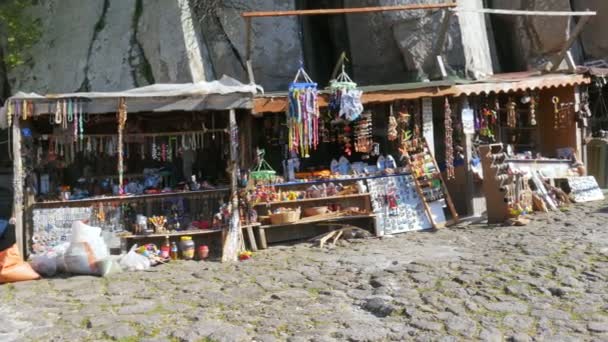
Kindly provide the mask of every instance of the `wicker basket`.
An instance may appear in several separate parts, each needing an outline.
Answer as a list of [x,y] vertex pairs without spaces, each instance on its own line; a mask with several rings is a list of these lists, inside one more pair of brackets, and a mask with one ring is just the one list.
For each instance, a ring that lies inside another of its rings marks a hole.
[[329,212],[328,206],[320,206],[318,207],[314,207],[304,208],[303,215],[304,217],[308,217],[325,214]]
[[271,213],[270,218],[271,224],[275,225],[280,224],[285,224],[297,222],[300,218],[301,213],[299,209],[295,210],[289,210],[278,213],[272,214]]

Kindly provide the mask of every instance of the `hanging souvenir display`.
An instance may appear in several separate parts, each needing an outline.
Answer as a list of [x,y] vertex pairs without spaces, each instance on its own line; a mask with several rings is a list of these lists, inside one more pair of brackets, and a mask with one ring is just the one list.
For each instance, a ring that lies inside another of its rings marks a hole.
[[516,106],[517,106],[515,102],[512,98],[509,98],[506,108],[507,112],[507,127],[511,128],[515,128],[517,125],[517,111]]
[[535,127],[537,123],[536,118],[536,112],[538,104],[538,95],[536,94],[532,94],[530,98],[529,107],[530,105],[530,125]]
[[570,121],[570,112],[572,108],[573,104],[571,103],[562,103],[559,98],[559,97],[555,96],[552,98],[552,102],[554,105],[554,129],[564,129],[570,126],[571,122]]
[[398,123],[406,126],[406,128],[409,124],[410,118],[411,116],[407,107],[407,104],[403,104],[399,112],[398,119]]
[[357,84],[353,82],[351,78],[347,75],[344,69],[344,65],[342,65],[342,72],[335,80],[331,80],[329,88],[331,90],[330,101],[330,111],[338,114],[337,117],[350,122],[357,120],[363,111],[363,106],[361,102],[362,93],[363,92],[357,89]]
[[396,119],[394,116],[392,103],[389,108],[388,127],[387,133],[387,137],[389,141],[393,141],[397,139],[398,137],[398,132],[397,127],[398,129],[398,124]]
[[[289,129],[288,145],[289,150],[299,154],[305,158],[309,158],[309,151],[316,148],[318,144],[319,116],[319,111],[317,99],[318,93],[317,84],[312,81],[301,66],[289,88],[289,107],[287,115],[287,125]],[[304,82],[298,82],[300,77],[304,77]]]
[[352,154],[352,143],[351,145],[352,138],[351,140],[352,131],[351,127],[347,124],[345,124],[343,129],[342,142],[344,145],[344,153],[349,156],[353,155]]
[[453,138],[452,117],[451,119],[452,112],[449,101],[446,97],[445,101],[444,110],[445,139],[445,151],[446,155],[445,160],[446,167],[447,179],[455,179],[454,166],[454,157],[453,142]]
[[356,123],[355,140],[355,151],[360,153],[364,153],[366,154],[371,153],[373,144],[372,133],[372,114],[369,110],[362,115],[360,120]]

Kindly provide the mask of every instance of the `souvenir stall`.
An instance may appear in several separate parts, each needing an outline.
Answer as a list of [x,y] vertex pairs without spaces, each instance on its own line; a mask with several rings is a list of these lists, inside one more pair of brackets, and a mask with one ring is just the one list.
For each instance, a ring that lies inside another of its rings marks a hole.
[[[257,228],[262,249],[270,243],[313,237],[334,228],[352,225],[367,229],[378,236],[442,227],[458,219],[435,159],[424,138],[424,124],[419,96],[443,94],[443,88],[404,87],[400,90],[378,87],[366,95],[364,87],[358,87],[344,71],[323,91],[300,69],[285,98],[280,100],[272,95],[263,96],[254,123],[254,144],[259,150],[257,161],[252,166],[241,197],[249,220],[261,223]],[[276,110],[282,104],[284,111]]]
[[470,136],[469,142],[470,154],[481,165],[483,181],[482,186],[486,201],[487,214],[489,222],[502,222],[538,207],[555,208],[567,199],[560,200],[561,191],[575,188],[585,174],[581,152],[583,130],[587,115],[584,101],[586,97],[581,92],[579,86],[589,82],[583,75],[550,74],[512,75],[496,75],[492,82],[454,86],[467,98],[460,103],[462,126]]
[[135,243],[158,248],[166,258],[178,251],[186,258],[192,258],[195,246],[217,256],[231,248],[229,259],[235,259],[237,251],[244,249],[238,213],[236,191],[239,152],[238,143],[246,140],[247,131],[239,133],[236,123],[238,117],[247,117],[256,88],[225,77],[219,81],[190,84],[157,85],[116,93],[81,93],[46,96],[20,93],[6,101],[5,108],[12,127],[15,168],[15,213],[19,224],[18,231],[29,252],[40,253],[70,239],[73,221],[81,221],[102,229],[105,241],[111,247],[126,250]]

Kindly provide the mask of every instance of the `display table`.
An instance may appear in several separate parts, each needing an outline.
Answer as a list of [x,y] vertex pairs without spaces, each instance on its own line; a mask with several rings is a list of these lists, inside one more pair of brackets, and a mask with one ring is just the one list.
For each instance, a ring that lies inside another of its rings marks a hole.
[[[357,182],[362,182],[367,191],[363,193],[349,194],[287,201],[285,200],[269,202],[256,203],[252,206],[258,213],[260,217],[277,208],[298,208],[302,209],[323,206],[346,208],[358,208],[356,212],[343,212],[339,211],[323,215],[304,217],[295,222],[276,224],[263,224],[255,228],[258,233],[258,241],[260,248],[265,249],[269,243],[308,238],[321,234],[320,227],[326,230],[334,224],[359,222],[364,225],[359,228],[365,228],[377,236],[395,234],[410,231],[429,229],[433,227],[427,215],[412,178],[411,174],[392,174],[340,179],[319,180],[287,183],[272,185],[283,191],[302,191],[313,185],[320,185],[330,183],[352,185]],[[430,202],[434,219],[441,221],[445,218],[444,210],[445,202],[442,198],[438,197],[434,202]]]

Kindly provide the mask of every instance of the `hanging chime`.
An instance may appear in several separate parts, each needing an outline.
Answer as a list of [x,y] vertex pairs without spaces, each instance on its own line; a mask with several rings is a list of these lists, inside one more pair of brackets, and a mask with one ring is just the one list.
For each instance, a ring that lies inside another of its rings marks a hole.
[[517,115],[516,104],[513,100],[512,98],[509,98],[506,109],[507,111],[507,127],[511,128],[515,128],[517,125]]
[[[310,157],[309,153],[311,149],[316,149],[319,142],[319,111],[317,98],[318,96],[317,83],[314,83],[301,66],[289,88],[289,106],[287,114],[287,125],[289,130],[288,137],[288,146],[289,150],[306,158]],[[297,81],[303,76],[304,82]]]

